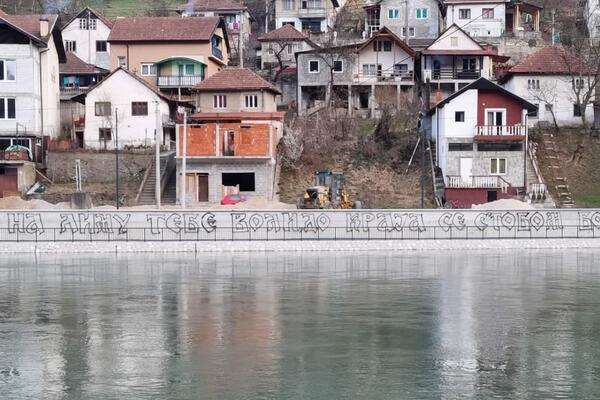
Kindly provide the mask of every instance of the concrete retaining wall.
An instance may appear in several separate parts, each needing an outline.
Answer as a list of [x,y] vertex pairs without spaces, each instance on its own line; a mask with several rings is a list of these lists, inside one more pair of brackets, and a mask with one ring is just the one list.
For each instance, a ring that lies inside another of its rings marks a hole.
[[423,241],[466,240],[501,240],[506,239],[524,241],[531,239],[593,239],[600,236],[600,210],[531,210],[496,211],[396,210],[277,211],[219,211],[191,210],[183,212],[157,211],[86,212],[66,211],[7,211],[0,213],[0,242],[10,243],[77,242],[85,243],[128,242],[206,242],[254,241],[258,242],[305,241]]

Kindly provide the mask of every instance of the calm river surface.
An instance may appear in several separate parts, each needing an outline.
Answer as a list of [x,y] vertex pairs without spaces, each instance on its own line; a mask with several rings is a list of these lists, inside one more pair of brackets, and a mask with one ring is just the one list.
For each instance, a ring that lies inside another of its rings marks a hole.
[[390,399],[597,399],[600,395],[600,251],[515,251],[498,252],[366,253],[336,256],[332,253],[184,255],[4,256],[0,260],[0,399]]

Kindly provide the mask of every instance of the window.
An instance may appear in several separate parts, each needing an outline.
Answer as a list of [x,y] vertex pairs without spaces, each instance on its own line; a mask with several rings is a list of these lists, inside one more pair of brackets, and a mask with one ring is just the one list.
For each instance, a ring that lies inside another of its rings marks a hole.
[[[97,20],[94,18],[81,18],[79,21],[79,28],[82,30],[96,30],[97,28]],[[89,20],[89,25],[88,23]]]
[[394,65],[394,72],[395,76],[402,77],[410,77],[408,73],[408,66],[409,65],[405,64],[398,63]]
[[107,52],[107,41],[96,41],[96,52]]
[[458,47],[458,38],[457,36],[453,36],[451,37],[450,38],[450,46],[453,47]]
[[338,73],[342,73],[343,71],[343,61],[341,60],[334,60],[333,65],[333,72]]
[[213,108],[218,109],[222,109],[227,108],[227,96],[225,95],[217,95],[213,96]]
[[317,60],[310,60],[309,63],[309,73],[319,73],[319,61]]
[[388,19],[398,19],[399,17],[399,9],[388,9]]
[[449,143],[449,151],[473,151],[473,143]]
[[482,19],[494,19],[494,8],[483,8],[482,11]]
[[426,8],[417,8],[416,11],[416,19],[427,19],[428,17],[428,9]]
[[580,117],[582,116],[582,112],[581,107],[579,104],[574,103],[573,106],[573,116],[576,117]]
[[179,76],[193,76],[195,72],[194,64],[179,64],[178,66],[178,70]]
[[374,43],[374,51],[376,52],[380,52],[382,51],[387,52],[391,52],[392,50],[392,42],[390,41],[382,41],[376,40]]
[[258,108],[258,96],[256,95],[246,95],[245,98],[245,108]]
[[382,68],[381,64],[363,64],[363,75],[368,76],[380,76],[382,72]]
[[490,161],[490,174],[493,175],[506,175],[506,159],[504,158],[492,158]]
[[286,46],[288,55],[294,54],[293,53],[293,45],[291,44],[289,44]]
[[491,142],[489,143],[478,143],[478,152],[498,152],[502,151],[517,152],[523,150],[523,143],[516,142],[496,143]]
[[70,52],[76,52],[77,50],[76,41],[72,41],[66,40],[65,43],[65,51]]
[[131,103],[132,107],[132,116],[147,116],[148,114],[148,103],[146,102],[133,102]]
[[459,9],[459,19],[471,19],[471,10],[469,9]]
[[301,8],[304,9],[315,9],[322,8],[321,4],[321,0],[301,0]]
[[456,111],[455,114],[455,122],[465,122],[465,112],[463,111]]
[[304,19],[303,18],[301,27],[303,31],[318,32],[322,32],[321,25],[322,20],[316,19]]
[[540,80],[538,79],[528,79],[528,89],[531,90],[539,90],[540,88]]
[[141,66],[141,75],[144,76],[155,76],[157,73],[157,69],[155,64],[149,63],[142,63]]
[[16,81],[16,60],[0,60],[0,81]]
[[295,0],[283,0],[283,9],[286,10],[295,10]]
[[0,97],[0,120],[15,119],[16,117],[16,102],[15,98],[4,98]]
[[585,83],[583,79],[579,78],[575,78],[573,82],[574,88],[577,89],[582,89],[585,87]]
[[110,116],[111,114],[111,103],[109,102],[96,102],[95,105],[95,116]]
[[119,67],[124,68],[126,68],[127,64],[127,58],[123,56],[119,56],[118,59],[118,63]]
[[545,110],[549,112],[551,112],[553,109],[553,104],[546,103],[545,106]]
[[112,132],[111,128],[99,128],[99,140],[102,141],[111,141],[112,139]]
[[[415,37],[415,28],[413,27],[409,27],[409,36],[411,37]],[[403,27],[402,30],[402,36],[406,37],[406,27]]]

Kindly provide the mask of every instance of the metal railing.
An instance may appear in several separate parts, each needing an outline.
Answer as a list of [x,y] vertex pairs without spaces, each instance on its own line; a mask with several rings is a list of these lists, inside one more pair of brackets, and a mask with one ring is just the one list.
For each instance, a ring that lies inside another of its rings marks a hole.
[[526,126],[519,124],[517,125],[506,126],[494,125],[485,125],[476,127],[476,135],[479,136],[525,136],[526,132]]
[[440,80],[475,80],[481,77],[481,69],[469,70],[460,70],[452,68],[440,68],[431,70],[431,79],[435,81]]
[[194,86],[202,81],[202,76],[198,75],[180,76],[169,76],[160,75],[158,78],[158,87],[190,87]]
[[372,79],[376,79],[378,81],[391,81],[395,82],[408,81],[414,81],[414,71],[380,71],[382,72],[366,73],[362,72],[354,75],[354,81],[364,81]]
[[456,189],[471,188],[494,189],[500,189],[505,193],[511,185],[500,176],[472,176],[468,178],[460,176],[449,175],[447,178],[447,187]]

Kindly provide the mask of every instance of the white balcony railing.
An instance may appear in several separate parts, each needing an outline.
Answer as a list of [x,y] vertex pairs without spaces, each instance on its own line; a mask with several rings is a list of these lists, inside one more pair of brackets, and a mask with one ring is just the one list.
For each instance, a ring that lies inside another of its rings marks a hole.
[[477,126],[476,129],[476,135],[479,136],[526,136],[526,126],[518,124],[520,125],[504,126],[495,126],[491,125]]
[[158,76],[158,87],[190,87],[194,86],[202,81],[202,76],[198,75],[192,75],[188,76]]
[[505,192],[509,189],[510,184],[500,176],[471,176],[467,178],[460,176],[447,176],[447,188],[460,189],[500,189]]
[[362,72],[354,75],[354,80],[359,82],[375,80],[385,82],[385,81],[394,82],[414,82],[414,76],[413,71],[383,71],[381,72],[366,73]]

